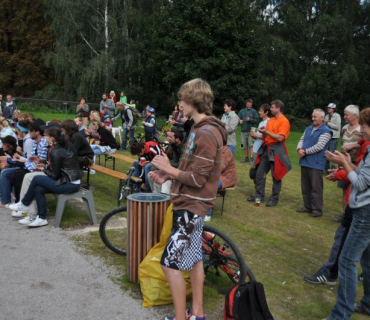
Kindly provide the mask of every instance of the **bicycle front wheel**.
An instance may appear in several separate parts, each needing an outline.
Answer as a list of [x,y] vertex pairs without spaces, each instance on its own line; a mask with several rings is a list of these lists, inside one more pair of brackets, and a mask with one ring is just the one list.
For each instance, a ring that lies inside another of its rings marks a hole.
[[127,207],[119,207],[114,209],[105,215],[102,220],[99,227],[99,233],[101,238],[103,242],[109,249],[118,254],[122,255],[126,255],[127,239]]
[[206,277],[206,280],[218,288],[225,290],[231,289],[235,285],[244,283],[251,280],[255,281],[255,277],[250,269],[246,264],[240,251],[234,242],[225,234],[221,231],[211,226],[204,226],[202,240],[203,259]]

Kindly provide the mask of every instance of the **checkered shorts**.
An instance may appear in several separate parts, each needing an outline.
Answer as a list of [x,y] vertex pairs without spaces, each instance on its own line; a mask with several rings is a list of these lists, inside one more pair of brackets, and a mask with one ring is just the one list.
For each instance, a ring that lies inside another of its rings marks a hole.
[[203,260],[202,249],[202,237],[204,218],[185,210],[173,210],[173,225],[172,230],[161,259],[161,264],[169,268],[183,271],[184,270],[191,270],[195,264]]

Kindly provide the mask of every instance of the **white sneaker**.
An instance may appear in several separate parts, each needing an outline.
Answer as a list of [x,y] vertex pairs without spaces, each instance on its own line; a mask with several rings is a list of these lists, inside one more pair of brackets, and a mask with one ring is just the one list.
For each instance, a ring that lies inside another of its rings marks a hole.
[[31,222],[35,221],[28,216],[24,218],[19,220],[18,222],[23,225],[27,225],[28,226]]
[[20,200],[20,202],[10,205],[9,208],[10,209],[14,211],[17,211],[28,212],[29,208],[29,206],[25,206]]
[[95,170],[91,169],[90,170],[90,174],[95,174],[97,172]]
[[204,219],[204,222],[210,222],[212,218],[211,217],[211,216],[206,215]]
[[21,211],[12,211],[11,213],[12,217],[17,218],[22,218],[24,215],[25,214]]
[[28,226],[32,228],[37,227],[45,226],[48,225],[48,221],[46,219],[42,219],[37,216],[35,220],[31,222]]

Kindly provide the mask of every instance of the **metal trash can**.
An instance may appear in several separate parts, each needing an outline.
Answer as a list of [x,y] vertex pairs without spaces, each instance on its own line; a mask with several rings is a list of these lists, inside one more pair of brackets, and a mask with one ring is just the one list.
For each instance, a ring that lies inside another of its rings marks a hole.
[[159,240],[167,209],[170,203],[170,197],[164,194],[144,193],[140,193],[127,196],[127,226],[128,233],[127,274],[129,280],[137,283],[139,282],[138,273],[139,266],[149,251]]

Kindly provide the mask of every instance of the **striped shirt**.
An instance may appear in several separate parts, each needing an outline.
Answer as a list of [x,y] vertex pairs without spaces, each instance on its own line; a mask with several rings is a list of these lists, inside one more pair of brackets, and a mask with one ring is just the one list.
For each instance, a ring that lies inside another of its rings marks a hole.
[[[31,156],[37,156],[42,160],[47,160],[48,148],[49,146],[46,140],[46,137],[44,137],[39,141],[41,142],[35,142],[32,149]],[[28,159],[25,163],[25,168],[30,171],[32,171],[37,165],[37,164],[29,160]]]
[[[331,138],[331,134],[329,133],[324,133],[320,135],[320,136],[317,143],[311,147],[306,149],[305,151],[306,155],[314,154],[319,152],[324,149],[324,148]],[[297,149],[302,149],[303,144],[305,135],[307,134],[307,128],[304,133],[301,137],[298,144]],[[310,134],[311,135],[319,128],[313,128]]]

